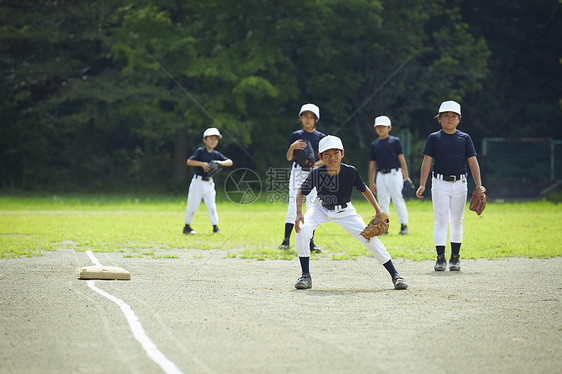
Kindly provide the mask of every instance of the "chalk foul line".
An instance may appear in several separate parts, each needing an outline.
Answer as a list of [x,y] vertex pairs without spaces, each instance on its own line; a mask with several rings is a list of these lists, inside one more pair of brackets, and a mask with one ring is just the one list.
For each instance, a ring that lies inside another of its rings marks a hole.
[[88,256],[95,266],[99,266],[101,267],[102,265],[94,255],[92,251],[88,250],[86,252]]
[[[182,374],[181,370],[163,354],[146,334],[142,325],[134,312],[130,306],[120,299],[112,295],[97,287],[94,280],[88,280],[87,283],[89,288],[118,305],[125,316],[135,339],[139,342],[147,354],[155,363],[159,365],[166,374]],[[93,263],[97,266],[101,266],[101,264],[89,249],[87,253]]]

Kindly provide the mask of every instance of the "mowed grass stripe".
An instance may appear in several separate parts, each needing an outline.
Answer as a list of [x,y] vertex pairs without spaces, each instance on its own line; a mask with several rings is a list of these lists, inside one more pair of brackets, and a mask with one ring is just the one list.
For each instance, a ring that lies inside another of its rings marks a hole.
[[[5,196],[0,198],[0,258],[41,255],[45,251],[67,248],[78,250],[121,252],[127,257],[174,258],[177,251],[221,249],[225,251],[225,256],[249,259],[291,259],[296,257],[294,232],[288,252],[277,249],[283,238],[286,204],[262,202],[240,205],[219,197],[217,204],[222,235],[213,234],[205,206],[201,204],[192,225],[199,234],[191,236],[182,235],[185,210],[185,201],[183,196],[149,196],[131,197],[119,196],[65,195],[53,197],[37,197]],[[562,210],[560,204],[544,201],[518,203],[489,203],[481,217],[466,209],[464,223],[464,237],[461,252],[463,258],[491,258],[514,257],[547,258],[562,255]],[[409,236],[398,235],[399,225],[393,206],[390,212],[391,224],[388,236],[384,235],[381,239],[393,257],[415,260],[434,259],[432,204],[428,201],[411,200],[407,203],[409,214]],[[340,227],[330,222],[316,229],[315,242],[324,250],[318,257],[338,260],[353,259],[370,253]],[[375,212],[366,201],[354,201],[355,207],[367,222]]]

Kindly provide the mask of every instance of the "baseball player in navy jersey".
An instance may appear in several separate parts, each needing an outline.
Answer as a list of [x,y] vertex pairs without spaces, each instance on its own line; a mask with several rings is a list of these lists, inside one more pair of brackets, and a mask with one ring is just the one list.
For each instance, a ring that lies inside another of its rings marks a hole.
[[[308,289],[312,287],[312,281],[309,268],[310,249],[309,242],[313,232],[319,225],[331,221],[341,226],[349,233],[363,244],[387,270],[391,276],[395,289],[405,289],[409,286],[395,268],[392,262],[391,257],[383,244],[376,236],[368,240],[360,235],[366,225],[362,218],[356,211],[351,202],[352,189],[358,189],[371,204],[377,213],[382,212],[372,192],[367,188],[355,167],[341,163],[344,153],[342,141],[337,137],[329,135],[319,141],[319,158],[324,161],[325,165],[314,168],[304,181],[297,193],[295,229],[296,233],[296,245],[302,271],[302,275],[294,286],[298,289]],[[308,208],[304,216],[302,212],[302,206],[304,199],[316,187],[318,202]]]
[[467,162],[477,188],[482,186],[480,170],[473,142],[469,135],[456,129],[461,119],[461,105],[454,101],[446,101],[441,104],[436,117],[442,129],[429,135],[426,142],[420,176],[420,185],[416,192],[417,198],[423,198],[426,183],[433,162],[431,193],[434,213],[434,240],[437,253],[437,260],[434,267],[435,271],[446,271],[447,263],[445,256],[445,250],[448,226],[450,226],[451,255],[449,265],[450,271],[460,271],[459,253],[463,237],[463,225],[464,211],[467,200]]
[[[318,159],[318,147],[319,141],[326,135],[316,129],[317,122],[319,121],[320,113],[318,106],[309,103],[302,106],[299,113],[299,118],[303,128],[292,133],[289,140],[288,148],[286,154],[286,159],[292,162],[289,184],[289,198],[288,207],[285,219],[285,231],[283,241],[279,248],[282,249],[288,249],[290,245],[290,238],[296,217],[296,207],[295,203],[298,189],[313,168],[324,163]],[[294,152],[297,150],[302,150],[306,148],[308,143],[314,151],[315,163],[310,167],[303,167],[294,161]],[[316,189],[307,196],[307,208],[313,203],[316,197]],[[314,243],[313,236],[310,241],[310,249],[317,253],[322,251]]]
[[191,226],[194,216],[202,200],[205,202],[214,233],[221,233],[218,227],[219,220],[215,200],[216,195],[215,186],[213,179],[205,174],[211,169],[209,162],[214,160],[217,163],[225,167],[233,166],[233,162],[221,153],[215,150],[218,144],[219,140],[222,136],[217,128],[208,128],[203,135],[204,147],[199,147],[187,161],[187,166],[194,166],[194,174],[191,182],[189,188],[185,218],[185,225],[183,229],[183,234],[194,234],[196,233]]
[[408,234],[408,214],[405,201],[402,192],[404,181],[409,179],[406,161],[402,150],[402,146],[399,138],[394,136],[388,135],[392,128],[390,119],[386,116],[380,116],[375,118],[374,127],[379,137],[370,144],[369,183],[371,191],[375,194],[383,212],[389,213],[389,207],[391,198],[396,210],[401,225],[400,234]]

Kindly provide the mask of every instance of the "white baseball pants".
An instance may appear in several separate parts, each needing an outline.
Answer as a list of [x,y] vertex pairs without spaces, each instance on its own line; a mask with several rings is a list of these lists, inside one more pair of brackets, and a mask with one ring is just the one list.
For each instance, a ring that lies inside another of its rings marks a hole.
[[463,238],[463,225],[464,211],[467,199],[467,182],[466,178],[453,182],[449,182],[437,179],[433,176],[431,189],[434,215],[434,241],[436,246],[445,246],[447,242],[447,229],[450,224],[450,241],[454,243],[461,243]]
[[[293,166],[291,170],[289,184],[289,192],[288,207],[286,216],[285,223],[289,223],[294,224],[296,219],[296,198],[298,190],[310,172],[304,170],[299,166]],[[306,197],[306,204],[307,210],[316,200],[317,192],[315,187]]]
[[402,195],[402,190],[404,181],[401,169],[399,168],[385,174],[378,172],[376,178],[377,196],[377,200],[383,212],[389,213],[389,207],[391,198],[401,224],[408,224],[408,214],[405,201]]
[[189,225],[193,220],[195,214],[199,207],[202,200],[205,202],[210,220],[212,225],[218,225],[219,220],[215,200],[216,196],[215,185],[212,179],[209,181],[204,181],[195,175],[190,184],[188,193],[187,204],[185,219],[185,223]]
[[366,225],[362,218],[356,211],[352,204],[349,202],[347,207],[339,211],[326,209],[320,204],[313,204],[306,212],[304,216],[304,223],[302,224],[300,232],[296,234],[296,246],[299,257],[310,257],[310,240],[315,229],[320,225],[327,222],[334,222],[342,227],[368,249],[382,265],[391,259],[390,255],[382,242],[376,237],[371,238],[369,241],[360,235]]

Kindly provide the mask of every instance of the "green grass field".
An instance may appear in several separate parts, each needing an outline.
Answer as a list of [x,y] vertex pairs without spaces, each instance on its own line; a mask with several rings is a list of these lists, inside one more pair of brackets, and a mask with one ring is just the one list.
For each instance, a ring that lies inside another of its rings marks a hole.
[[[207,250],[222,249],[225,257],[256,259],[291,259],[296,257],[293,233],[290,250],[282,251],[277,248],[282,241],[286,205],[260,202],[239,206],[221,197],[217,198],[222,235],[213,234],[205,206],[201,204],[192,226],[199,233],[190,237],[182,234],[186,198],[182,196],[65,195],[57,196],[45,196],[0,196],[0,258],[41,255],[45,251],[69,248],[79,251],[84,250],[122,252],[124,257],[174,258],[178,250],[186,252],[194,248]],[[464,238],[461,252],[463,258],[492,258],[511,257],[548,258],[562,255],[562,204],[544,201],[517,203],[489,203],[481,217],[466,209],[464,224]],[[391,223],[389,233],[381,238],[393,258],[420,260],[434,259],[432,204],[428,201],[408,200],[410,235],[400,237],[397,216],[391,205]],[[372,256],[367,250],[337,225],[329,223],[317,228],[315,240],[324,252],[313,256],[339,260],[352,259],[363,255]],[[367,223],[374,211],[367,202],[355,200],[354,205]]]

